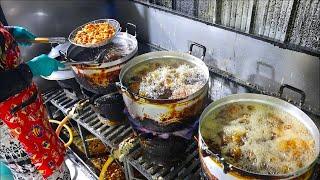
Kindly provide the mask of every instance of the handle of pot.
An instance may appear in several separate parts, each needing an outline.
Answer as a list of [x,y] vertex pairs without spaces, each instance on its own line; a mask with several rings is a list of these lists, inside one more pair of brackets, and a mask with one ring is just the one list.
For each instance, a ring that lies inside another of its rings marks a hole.
[[271,79],[274,80],[275,78],[275,71],[274,67],[266,63],[259,61],[258,63],[257,61],[256,73],[259,74],[260,74],[260,67],[262,67],[262,66],[271,70]]
[[200,44],[193,42],[192,42],[189,48],[189,54],[192,54],[193,48],[195,46],[196,46],[202,49],[203,51],[202,55],[200,59],[203,60],[204,60],[206,53],[206,47]]
[[117,88],[118,88],[118,90],[122,92],[122,93],[127,92],[132,99],[137,100],[139,99],[133,94],[129,91],[127,87],[123,86],[121,82],[117,82],[115,83]]
[[[219,163],[221,163],[223,170],[223,171],[226,175],[231,169],[231,168],[230,164],[226,162],[224,158],[222,156],[211,151],[205,143],[203,139],[200,139],[200,140],[202,143],[202,147],[199,147],[202,155],[204,157],[211,156],[215,156],[215,157]],[[198,138],[197,141],[199,142]]]
[[130,27],[132,27],[134,31],[134,37],[138,36],[137,35],[136,29],[136,25],[132,23],[127,23],[126,26],[126,33],[128,33],[129,26]]
[[280,99],[283,95],[284,89],[286,88],[291,90],[301,95],[300,103],[299,106],[301,106],[305,103],[306,95],[304,91],[292,86],[287,84],[283,84],[283,86],[282,84],[279,90],[279,93]]

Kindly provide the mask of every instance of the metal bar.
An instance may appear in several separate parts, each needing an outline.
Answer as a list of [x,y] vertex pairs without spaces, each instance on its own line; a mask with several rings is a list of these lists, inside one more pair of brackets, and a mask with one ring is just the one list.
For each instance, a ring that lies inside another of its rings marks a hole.
[[101,134],[103,138],[104,137],[105,139],[105,135],[106,136],[110,133],[115,129],[117,128],[114,126],[112,126],[107,129]]
[[[86,163],[69,147],[67,152],[68,152],[67,156],[70,156],[71,154],[70,160],[74,163],[83,167],[83,169],[85,168],[88,172],[92,178],[97,179],[98,179],[98,177],[94,171],[93,172],[92,168],[87,165],[87,163]],[[72,158],[73,155],[76,158]]]
[[62,95],[64,96],[62,96],[55,101],[58,103],[61,107],[62,105],[60,104],[67,100],[69,99],[63,95],[65,94]]
[[185,169],[184,173],[179,175],[178,179],[182,178],[180,179],[182,179],[192,173],[191,171],[197,168],[198,169],[200,169],[199,165],[200,166],[199,162],[195,161],[193,161],[193,162],[190,166]]
[[127,127],[124,131],[112,140],[111,143],[113,146],[116,144],[120,143],[123,138],[124,140],[124,137],[128,137],[132,132],[132,131],[131,127]]
[[88,122],[96,117],[96,114],[91,111],[90,110],[90,114],[89,112],[88,115],[84,117],[82,118],[84,119],[81,119],[83,123],[89,124],[88,123]]
[[125,129],[126,128],[122,125],[123,126],[118,127],[107,136],[105,137],[108,139],[112,139],[113,138],[119,133]]
[[73,107],[74,104],[78,102],[78,100],[73,100],[69,102],[64,105],[64,108],[67,109],[71,107]]
[[196,155],[197,157],[198,152],[196,151],[194,151],[191,155],[187,157],[185,161],[181,164],[180,165],[180,166],[175,169],[164,177],[166,179],[173,179],[184,166],[190,161],[192,161],[192,160]]
[[51,101],[56,101],[60,98],[66,95],[63,93],[65,92],[61,91],[56,95],[58,96],[53,97]]
[[91,157],[90,154],[88,147],[88,145],[86,141],[85,133],[83,132],[83,128],[78,122],[78,128],[80,137],[81,137],[84,149],[85,154],[87,158],[90,158]]
[[295,0],[293,2],[292,8],[291,10],[289,19],[287,29],[284,40],[284,43],[289,43],[290,41],[290,39],[288,38],[292,37],[293,29],[294,25],[294,21],[297,16],[297,9],[299,5],[299,1]]
[[73,101],[72,99],[67,99],[60,103],[61,106],[65,108],[64,106],[69,103]]
[[104,125],[98,128],[97,131],[97,132],[101,133],[105,131],[109,126],[105,124]]
[[96,130],[97,129],[102,126],[103,126],[103,122],[102,124],[100,120],[93,126],[91,127]]

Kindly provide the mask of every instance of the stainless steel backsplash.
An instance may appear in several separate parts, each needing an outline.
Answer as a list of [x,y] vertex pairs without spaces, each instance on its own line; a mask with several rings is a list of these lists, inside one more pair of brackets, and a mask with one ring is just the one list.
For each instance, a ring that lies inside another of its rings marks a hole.
[[[116,5],[119,19],[122,23],[129,22],[135,23],[138,28],[138,38],[143,41],[156,45],[166,49],[186,52],[191,41],[197,42],[206,46],[208,50],[207,51],[206,61],[210,64],[232,73],[244,80],[256,83],[263,86],[269,90],[276,92],[281,84],[286,83],[301,89],[306,92],[307,96],[306,104],[312,105],[319,110],[320,104],[319,100],[320,96],[320,61],[318,57],[290,50],[280,48],[269,43],[233,32],[212,26],[177,15],[150,7],[129,1],[117,1]],[[227,87],[222,87],[229,85],[217,85],[214,92],[217,93],[222,89],[224,91],[241,92],[241,88]],[[292,93],[287,94],[296,100],[299,96]]]
[[[54,1],[37,0],[35,1],[0,1],[1,5],[7,20],[10,25],[20,25],[28,27],[30,30],[39,36],[67,36],[72,29],[85,22],[95,19],[116,16],[121,23],[131,22],[137,25],[138,40],[153,44],[169,50],[182,51],[186,52],[191,41],[197,42],[206,46],[208,50],[206,58],[207,63],[232,73],[241,78],[258,84],[263,86],[271,91],[278,91],[280,84],[286,83],[301,89],[305,91],[307,95],[306,103],[320,109],[320,62],[319,57],[317,57],[294,51],[280,48],[267,42],[209,25],[167,12],[129,1],[123,0],[115,1],[115,14],[111,14],[110,1],[94,0],[74,0],[64,1],[60,0]],[[27,60],[38,54],[46,52],[50,49],[50,45],[34,45],[30,48],[23,48],[23,57]],[[226,84],[218,84],[215,85],[216,90],[211,93],[221,93],[221,87],[224,91],[241,92],[241,88],[230,87]],[[182,11],[191,11],[184,7],[182,2],[178,1],[177,7]],[[235,25],[242,29],[246,29],[246,24],[237,24],[237,19],[235,19]],[[203,7],[216,5],[211,3],[203,3],[198,5]],[[203,14],[203,18],[210,18]],[[294,99],[297,96],[292,95]],[[212,13],[208,8],[208,12]],[[225,19],[222,18],[223,23]]]

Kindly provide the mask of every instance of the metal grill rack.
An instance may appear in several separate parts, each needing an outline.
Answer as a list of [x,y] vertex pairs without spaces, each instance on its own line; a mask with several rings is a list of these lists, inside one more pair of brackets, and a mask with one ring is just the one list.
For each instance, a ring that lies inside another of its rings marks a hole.
[[128,172],[127,177],[129,179],[133,179],[134,177],[132,170],[132,167],[136,169],[143,175],[148,179],[200,179],[200,171],[201,171],[199,158],[197,150],[197,144],[193,141],[186,150],[186,156],[183,160],[179,162],[174,165],[168,166],[160,166],[149,162],[143,155],[143,150],[138,146],[128,155],[126,163],[126,168]]
[[[142,155],[142,150],[139,145],[135,146],[127,157],[125,161],[125,170],[127,179],[138,179],[134,177],[133,168],[137,170],[144,176],[148,179],[191,179],[198,178],[200,174],[200,163],[198,158],[197,147],[196,143],[192,142],[187,149],[186,154],[188,154],[186,158],[180,162],[174,165],[163,167],[157,165],[149,162],[144,159]],[[78,117],[73,119],[81,126],[79,129],[84,128],[90,132],[97,137],[105,144],[111,149],[117,147],[120,142],[131,135],[132,131],[130,125],[123,125],[110,127],[101,123],[96,114],[92,110],[89,106],[86,106]],[[60,89],[43,94],[44,102],[49,102],[60,110],[65,114],[80,100],[74,100],[68,97],[66,93]],[[80,134],[83,140],[84,139],[80,130]],[[90,155],[86,152],[87,157],[90,157]],[[86,150],[86,144],[84,144],[85,148]]]
[[[94,111],[92,110],[90,106],[85,106],[83,111],[78,117],[74,119],[77,123],[90,132],[98,138],[105,144],[110,148],[116,147],[118,144],[132,133],[131,128],[128,124],[117,126],[113,126],[111,127],[102,123],[98,118]],[[68,98],[63,90],[56,90],[50,92],[43,95],[45,101],[49,101],[51,103],[65,114],[80,100],[75,100]]]

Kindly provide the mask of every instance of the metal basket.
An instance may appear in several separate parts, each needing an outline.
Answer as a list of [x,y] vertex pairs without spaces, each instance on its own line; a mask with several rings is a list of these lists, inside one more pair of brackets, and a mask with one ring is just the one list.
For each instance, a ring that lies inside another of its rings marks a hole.
[[[117,34],[117,33],[121,31],[121,28],[119,22],[113,19],[97,19],[99,20],[95,20],[82,25],[79,27],[78,27],[71,32],[68,38],[69,41],[73,44],[77,46],[79,46],[89,48],[94,48],[103,46],[107,44],[113,40],[113,39]],[[100,23],[105,23],[105,22],[109,23],[115,30],[115,34],[112,37],[105,40],[101,42],[94,44],[79,44],[74,41],[74,39],[78,31],[82,30],[83,27],[90,23],[95,23],[93,24]]]

